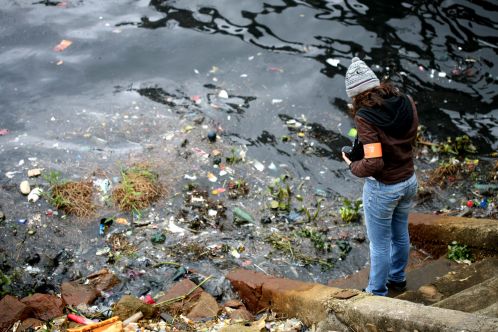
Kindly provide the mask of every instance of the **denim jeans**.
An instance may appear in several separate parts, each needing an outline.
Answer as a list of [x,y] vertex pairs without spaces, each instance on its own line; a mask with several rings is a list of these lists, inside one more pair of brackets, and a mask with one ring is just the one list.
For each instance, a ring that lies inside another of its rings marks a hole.
[[384,296],[388,294],[386,284],[388,280],[398,282],[405,281],[405,268],[408,261],[410,246],[408,230],[408,216],[417,188],[417,180],[415,175],[402,182],[390,185],[379,182],[371,178],[366,179],[363,190],[363,201],[365,220],[370,246],[370,270],[369,281],[366,291],[373,294]]

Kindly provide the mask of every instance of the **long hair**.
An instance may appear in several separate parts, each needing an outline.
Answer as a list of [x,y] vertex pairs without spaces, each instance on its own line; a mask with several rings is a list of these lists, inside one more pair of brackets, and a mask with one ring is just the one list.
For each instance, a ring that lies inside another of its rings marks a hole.
[[392,83],[388,82],[383,82],[378,86],[363,92],[353,97],[352,101],[352,105],[351,114],[354,117],[358,111],[362,108],[373,108],[378,107],[383,105],[384,99],[395,96],[400,96],[401,92]]

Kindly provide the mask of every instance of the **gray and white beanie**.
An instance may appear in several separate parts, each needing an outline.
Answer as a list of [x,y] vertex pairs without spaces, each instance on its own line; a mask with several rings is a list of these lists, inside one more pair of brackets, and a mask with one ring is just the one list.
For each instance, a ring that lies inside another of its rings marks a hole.
[[346,91],[347,95],[351,98],[365,91],[380,85],[380,81],[372,70],[361,60],[357,57],[354,57],[351,64],[348,69],[346,73],[345,79]]

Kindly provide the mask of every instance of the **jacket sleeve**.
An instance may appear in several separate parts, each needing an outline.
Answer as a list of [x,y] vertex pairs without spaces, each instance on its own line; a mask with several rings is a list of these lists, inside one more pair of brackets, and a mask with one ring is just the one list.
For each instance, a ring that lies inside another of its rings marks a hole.
[[[384,166],[384,162],[382,157],[365,159],[364,159],[350,163],[350,168],[352,172],[355,176],[362,177],[366,177],[373,176],[377,173],[382,170]],[[380,138],[378,133],[375,127],[360,116],[355,117],[355,122],[357,129],[359,140],[364,144],[376,143],[380,142]]]

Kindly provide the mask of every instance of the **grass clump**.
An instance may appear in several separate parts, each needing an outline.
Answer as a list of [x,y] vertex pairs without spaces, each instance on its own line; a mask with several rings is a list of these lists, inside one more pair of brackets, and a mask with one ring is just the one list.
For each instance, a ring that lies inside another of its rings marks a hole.
[[63,180],[60,172],[52,171],[45,176],[45,180],[49,183],[49,189],[46,197],[49,203],[58,209],[63,210],[66,214],[73,215],[80,217],[89,217],[93,215],[96,208],[93,202],[93,186],[91,181],[67,181]]
[[137,212],[147,207],[159,198],[162,192],[162,189],[158,181],[158,175],[150,170],[147,165],[138,165],[130,168],[121,170],[121,176],[122,178],[120,184],[116,186],[112,193],[112,198],[115,203],[121,210],[128,211],[133,211]]
[[457,262],[472,261],[472,255],[469,248],[465,245],[458,244],[458,242],[457,241],[453,241],[449,246],[448,244],[448,253],[447,255],[448,259],[452,260]]

